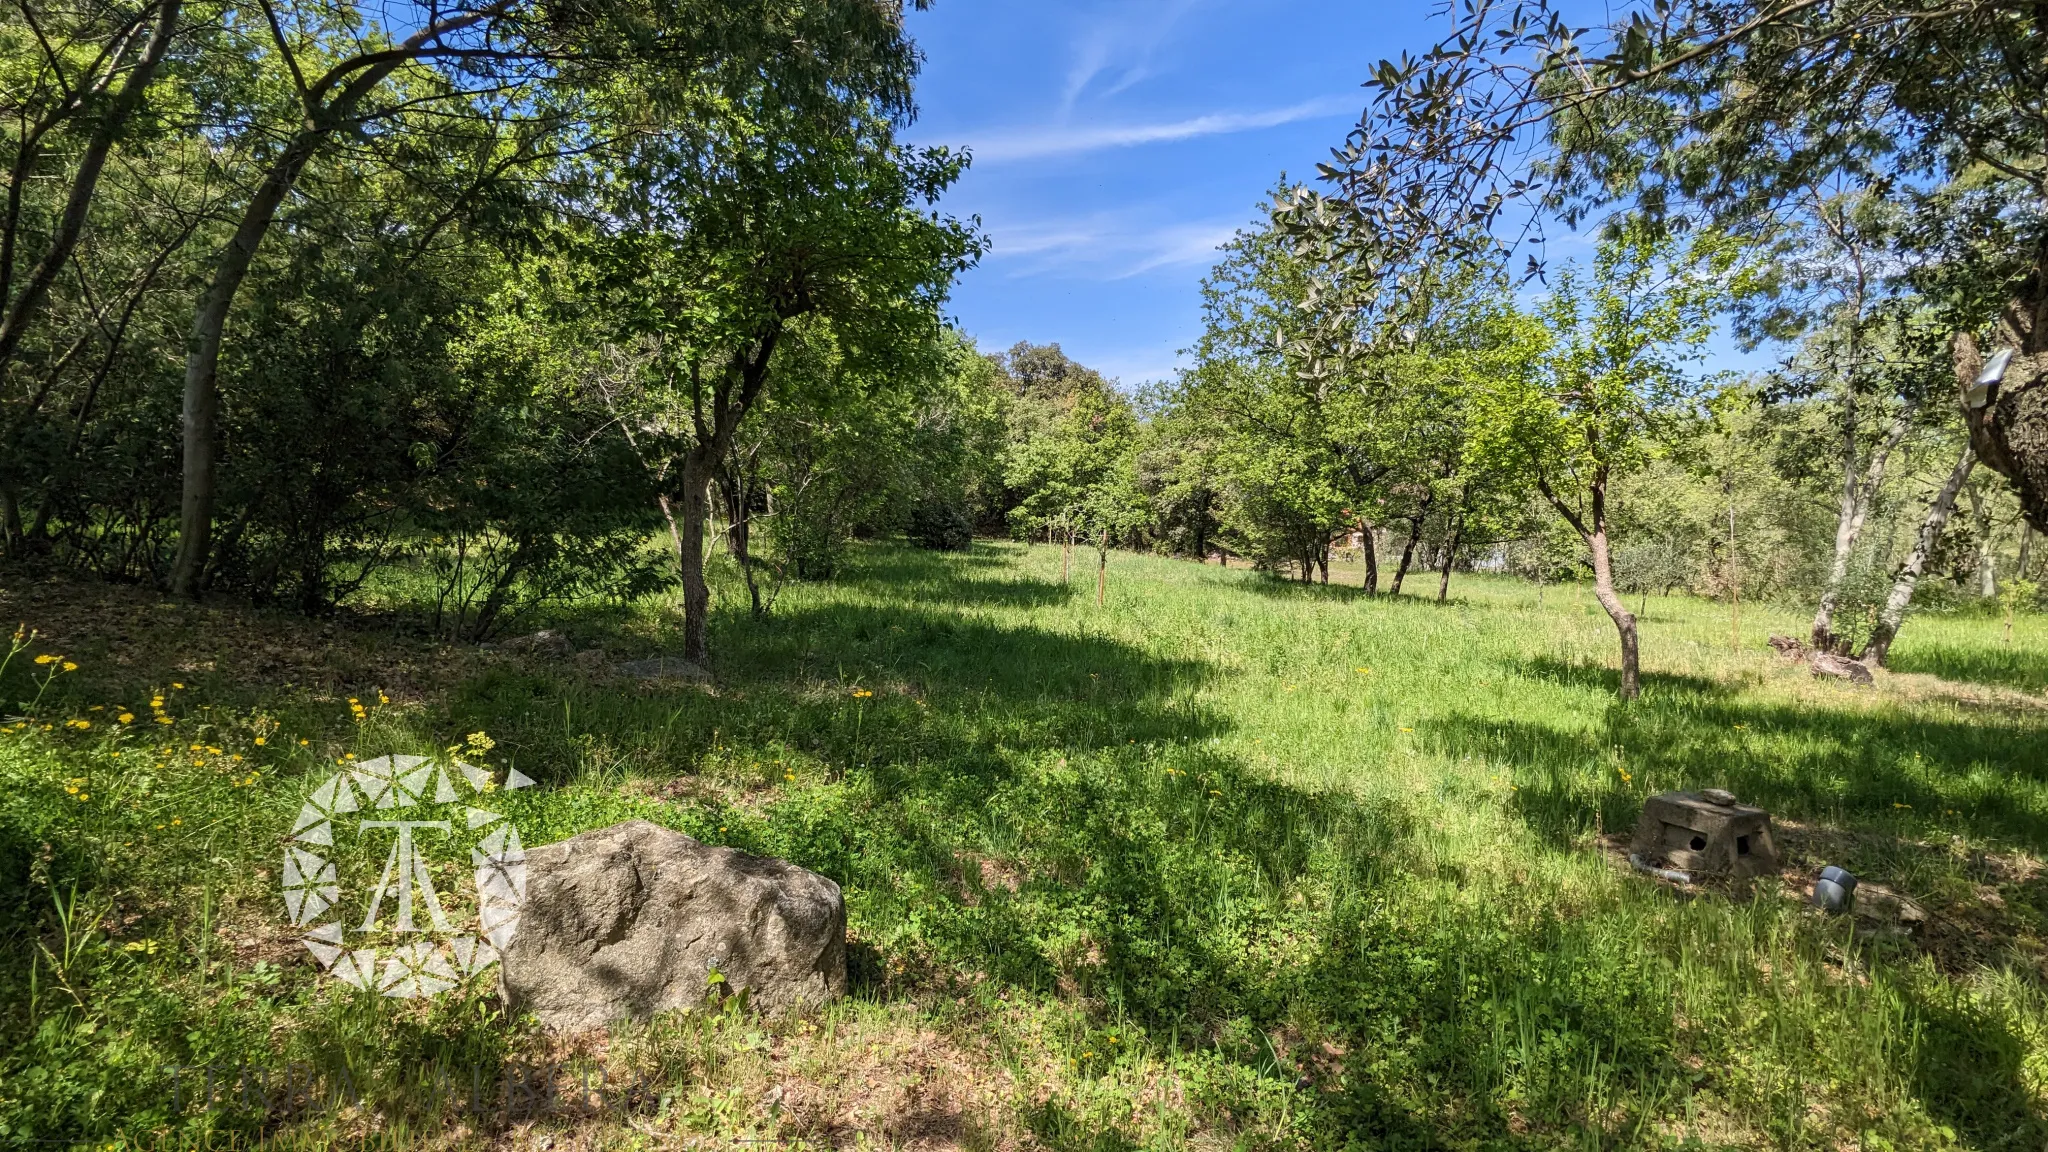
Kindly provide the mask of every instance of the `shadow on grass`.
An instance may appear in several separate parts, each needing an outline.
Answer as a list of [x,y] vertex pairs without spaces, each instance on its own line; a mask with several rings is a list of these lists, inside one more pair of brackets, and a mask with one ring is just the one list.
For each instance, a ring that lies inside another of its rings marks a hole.
[[1965,647],[1942,644],[1909,644],[1894,650],[1888,663],[1893,671],[1930,674],[1948,680],[1968,683],[2003,686],[2030,693],[2048,691],[2048,652],[2032,650],[2023,646]]
[[[1741,699],[1715,683],[1674,677],[1631,704],[1611,703],[1592,726],[1576,728],[1510,718],[1455,716],[1426,724],[1423,736],[1442,756],[1477,757],[1510,766],[1517,786],[1509,811],[1556,849],[1572,849],[1595,831],[1626,832],[1635,826],[1646,793],[1720,786],[1783,817],[1815,825],[1829,859],[1807,864],[1835,863],[1904,891],[1926,891],[1952,880],[1974,885],[1992,878],[1940,846],[1960,827],[1979,839],[2018,845],[2036,856],[2048,849],[2048,763],[2039,755],[2041,728],[2017,717],[1944,719],[1898,710],[1775,705]],[[1904,1071],[1930,1115],[1987,1147],[2036,1147],[2048,1134],[2021,1069],[2028,1046],[2008,1022],[1947,981],[1900,975],[1908,1017],[1920,1038]],[[1935,939],[1907,952],[1951,953],[1971,970],[1984,959],[1974,939]],[[1611,687],[1611,677],[1530,662],[1523,674]],[[2009,887],[2010,902],[2024,900],[2025,892]]]
[[2048,1141],[2048,1129],[2027,1086],[2028,1045],[2009,1021],[1986,1009],[1953,984],[1936,987],[1908,986],[1902,993],[1919,1030],[1909,1077],[1914,1090],[1934,1119],[1959,1133],[1970,1146],[1989,1149],[2034,1149]]
[[[1027,550],[1023,544],[978,541],[969,552],[938,552],[884,545],[859,551],[850,571],[837,582],[876,595],[938,605],[1010,607],[1028,609],[1053,606],[1071,601],[1077,593],[1072,585],[1015,574],[1013,564]],[[1007,578],[990,578],[989,572],[1008,572]]]
[[[1620,669],[1608,665],[1583,661],[1566,661],[1544,656],[1513,662],[1509,667],[1524,678],[1571,687],[1595,688],[1609,694],[1617,694],[1620,686]],[[1641,687],[1646,696],[1723,696],[1731,692],[1727,685],[1710,678],[1662,672],[1652,670],[1640,672]]]
[[1455,583],[1448,599],[1438,601],[1433,582],[1425,592],[1412,586],[1397,594],[1387,591],[1383,585],[1380,591],[1369,594],[1360,585],[1316,582],[1304,583],[1292,578],[1268,573],[1243,582],[1242,588],[1271,599],[1320,599],[1368,604],[1439,609],[1470,607],[1472,602],[1459,595]]
[[[1156,1050],[1194,1036],[1214,1106],[1204,1123],[1239,1125],[1249,1109],[1296,1116],[1313,1143],[1433,1146],[1505,1140],[1518,1124],[1618,1137],[1670,1105],[1669,1084],[1689,1082],[1671,1006],[1675,962],[1625,916],[1559,916],[1538,896],[1466,900],[1402,803],[1280,784],[1210,744],[1230,723],[1200,703],[1215,669],[1098,635],[994,623],[965,614],[989,579],[952,557],[886,553],[851,579],[918,590],[913,604],[828,604],[757,621],[731,614],[716,620],[717,688],[639,691],[500,668],[462,687],[446,728],[487,727],[526,773],[550,784],[575,780],[598,758],[653,783],[714,778],[684,801],[635,810],[704,839],[793,860],[841,882],[855,933],[854,974],[862,995],[955,1001],[963,985],[1055,1000]],[[1970,818],[2000,833],[2048,843],[2034,793],[2048,766],[2022,764],[2021,730],[1741,703],[1709,680],[1664,676],[1635,705],[1611,707],[1592,730],[1461,716],[1423,730],[1441,753],[1485,756],[1515,766],[1520,817],[1551,843],[1566,843],[1593,825],[1628,827],[1641,798],[1614,773],[1614,747],[1640,782],[1662,787],[1720,784],[1781,811],[1896,821],[1894,803],[1953,802],[1964,781],[1983,781]],[[1923,1085],[1935,1114],[2008,1118],[2026,1107],[2017,1076],[1996,1052],[1964,1082],[1944,1078],[1937,1059],[1962,1059],[1961,1041],[1896,1058],[1887,1071]],[[1123,1148],[1127,1135],[1055,1100],[1025,1117],[1039,1141],[1055,1147]],[[1296,1090],[1305,1057],[1279,1055],[1271,1038],[1284,1028],[1316,1029],[1346,1051],[1326,1093]],[[535,844],[621,818],[607,797],[572,788],[532,823]],[[1604,668],[1531,660],[1520,675],[1612,690]],[[1748,972],[1763,946],[1735,933],[1718,942]]]
[[[1721,787],[1780,816],[1897,834],[1915,825],[1942,839],[1950,828],[2015,844],[2037,854],[2048,850],[2048,762],[2039,755],[2041,728],[2024,722],[1975,716],[1940,719],[1888,710],[1854,711],[1766,704],[1724,695],[1688,692],[1650,693],[1632,704],[1614,703],[1595,727],[1576,729],[1520,720],[1458,715],[1426,723],[1430,742],[1447,756],[1476,755],[1516,768],[1519,810],[1530,827],[1554,843],[1567,843],[1596,826],[1616,831],[1634,826],[1643,792]],[[1626,769],[1635,784],[1625,787],[1620,770]]]

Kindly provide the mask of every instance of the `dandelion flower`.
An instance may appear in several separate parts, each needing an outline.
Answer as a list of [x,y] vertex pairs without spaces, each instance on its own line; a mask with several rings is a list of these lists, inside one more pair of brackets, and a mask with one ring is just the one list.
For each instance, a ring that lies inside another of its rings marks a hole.
[[67,673],[74,672],[79,668],[78,663],[66,661],[61,666],[63,671]]
[[182,682],[172,682],[171,687],[175,690],[183,690],[185,686]]
[[122,712],[117,717],[117,721],[124,725],[131,724],[135,718],[133,713],[129,712]]
[[261,736],[256,736],[253,741],[255,745],[260,747],[267,745],[267,737]]
[[34,662],[39,665],[47,665],[59,661],[60,657],[48,654],[41,654],[36,657]]

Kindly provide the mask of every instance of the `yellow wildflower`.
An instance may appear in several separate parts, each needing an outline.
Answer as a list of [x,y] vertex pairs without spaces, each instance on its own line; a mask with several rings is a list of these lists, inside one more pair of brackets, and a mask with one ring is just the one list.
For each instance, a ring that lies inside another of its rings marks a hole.
[[261,736],[256,736],[253,741],[255,745],[260,747],[267,745],[267,737]]
[[67,661],[62,664],[62,671],[68,673],[76,671],[79,665],[74,662]]
[[135,718],[133,713],[129,712],[123,712],[117,716],[118,722],[124,725],[132,723]]
[[174,690],[181,690],[186,686],[180,682],[173,682],[171,686]]
[[48,654],[41,654],[36,657],[34,662],[39,665],[47,665],[58,661],[62,657]]

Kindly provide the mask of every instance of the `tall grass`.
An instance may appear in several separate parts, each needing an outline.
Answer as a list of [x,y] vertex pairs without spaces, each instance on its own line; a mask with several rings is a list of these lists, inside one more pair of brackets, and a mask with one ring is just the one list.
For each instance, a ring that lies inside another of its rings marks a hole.
[[[660,1083],[638,1119],[550,1117],[594,1130],[843,1140],[826,1121],[762,1101],[778,1076],[845,1093],[886,1036],[919,1035],[966,1054],[955,1098],[981,1101],[951,1137],[972,1146],[1025,1135],[1050,1147],[2042,1147],[2048,1015],[2038,962],[2048,890],[2034,863],[2048,843],[2048,704],[2021,696],[2047,682],[2048,627],[2027,619],[2008,648],[1994,619],[1918,618],[1895,650],[1904,675],[1870,691],[1812,681],[1760,643],[1800,621],[1748,607],[1738,649],[1724,607],[1681,597],[1649,600],[1641,700],[1615,701],[1611,625],[1582,590],[1459,576],[1448,604],[1273,582],[1243,571],[1118,555],[1099,610],[1090,572],[1062,585],[1058,549],[985,544],[963,557],[868,546],[841,582],[790,587],[768,620],[749,619],[731,588],[712,631],[718,686],[642,689],[561,664],[498,662],[421,701],[367,708],[211,678],[166,702],[174,724],[57,726],[155,688],[84,670],[0,744],[0,856],[6,864],[0,1135],[144,1140],[221,1131],[297,1139],[449,1129],[456,1117],[406,1070],[517,1062],[551,1043],[498,1014],[485,988],[425,1006],[345,994],[284,946],[264,870],[301,797],[341,755],[434,750],[480,729],[540,788],[505,798],[530,845],[635,816],[819,869],[845,886],[854,941],[855,999],[815,1025],[719,1011],[618,1038],[607,1056]],[[1915,897],[1940,919],[1914,934],[1806,911],[1795,889],[1678,892],[1617,867],[1606,838],[1627,831],[1650,791],[1725,786],[1784,821],[1797,868],[1834,862]],[[165,1067],[239,1062],[346,1067],[364,1102],[296,1117],[164,1106]],[[673,605],[655,601],[558,622],[614,656],[675,641]],[[17,664],[0,700],[33,693]],[[100,793],[85,803],[62,790],[84,776]],[[907,1139],[900,1115],[869,1137]]]

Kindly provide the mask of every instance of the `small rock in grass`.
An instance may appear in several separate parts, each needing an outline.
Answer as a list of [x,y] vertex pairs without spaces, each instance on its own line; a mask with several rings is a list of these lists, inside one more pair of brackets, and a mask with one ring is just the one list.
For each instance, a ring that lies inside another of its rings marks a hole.
[[1860,662],[1833,653],[1815,653],[1810,660],[1811,673],[1817,677],[1830,677],[1861,685],[1874,684],[1874,678],[1869,668]]
[[571,653],[572,647],[566,635],[555,629],[544,629],[528,635],[510,638],[495,645],[483,645],[484,649],[559,657],[568,657]]

